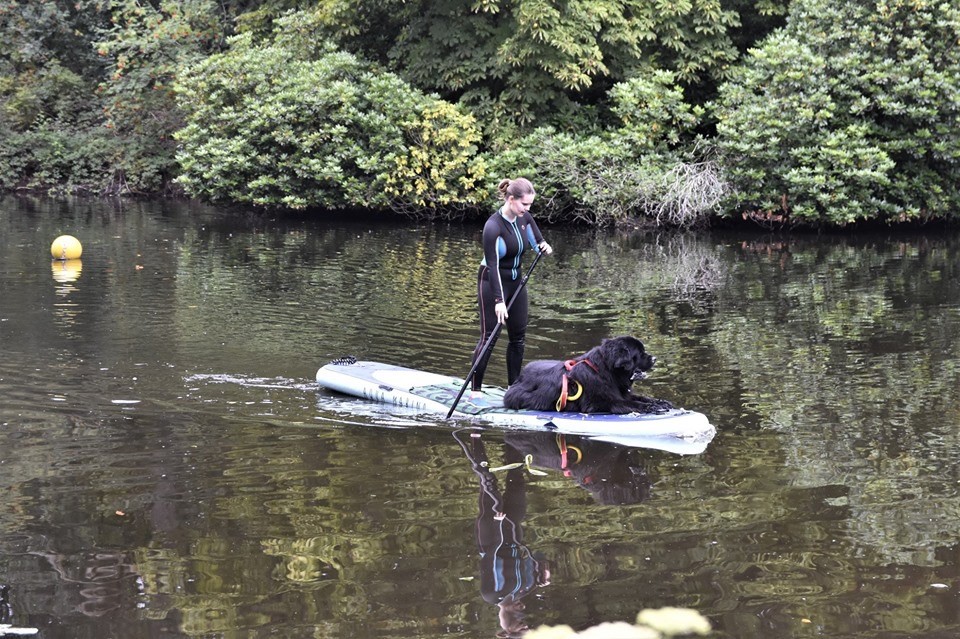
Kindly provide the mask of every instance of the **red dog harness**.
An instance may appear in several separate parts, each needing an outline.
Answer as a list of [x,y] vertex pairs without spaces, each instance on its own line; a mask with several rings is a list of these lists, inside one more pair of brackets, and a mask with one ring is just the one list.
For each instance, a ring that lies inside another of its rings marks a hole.
[[[556,404],[557,412],[562,412],[566,406],[568,401],[574,401],[580,398],[583,392],[583,386],[575,380],[570,380],[565,372],[561,381],[561,392]],[[587,359],[579,360],[571,359],[564,362],[564,366],[567,371],[571,371],[575,366],[581,363],[585,363],[596,372],[600,373],[597,366]],[[569,383],[572,382],[577,385],[577,389],[574,395],[569,395]]]

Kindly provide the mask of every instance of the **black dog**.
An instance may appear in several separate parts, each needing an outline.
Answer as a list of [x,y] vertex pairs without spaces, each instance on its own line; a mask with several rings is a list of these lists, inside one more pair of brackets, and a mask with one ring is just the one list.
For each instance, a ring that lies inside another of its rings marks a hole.
[[668,401],[635,395],[631,391],[632,382],[647,376],[647,372],[653,368],[656,358],[646,352],[641,341],[630,335],[603,340],[601,344],[582,355],[568,361],[546,360],[533,361],[524,367],[519,377],[504,395],[505,408],[590,413],[659,413],[674,408]]

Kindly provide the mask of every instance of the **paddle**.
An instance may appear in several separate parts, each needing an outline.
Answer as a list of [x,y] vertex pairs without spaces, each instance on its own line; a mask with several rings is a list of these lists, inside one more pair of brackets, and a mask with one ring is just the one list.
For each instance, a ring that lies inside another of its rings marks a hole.
[[[499,321],[496,326],[476,357],[473,365],[468,373],[462,386],[446,416],[446,420],[450,418],[455,410],[474,374],[477,368],[484,358],[486,353],[492,346],[496,340],[503,326]],[[543,251],[538,251],[533,260],[528,270],[522,279],[519,285],[507,304],[508,313],[518,295],[525,285],[537,264],[543,254]]]

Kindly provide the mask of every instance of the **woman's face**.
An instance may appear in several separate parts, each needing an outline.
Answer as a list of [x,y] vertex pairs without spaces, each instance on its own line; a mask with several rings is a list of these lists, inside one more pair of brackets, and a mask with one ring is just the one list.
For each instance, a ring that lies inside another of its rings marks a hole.
[[533,194],[528,194],[521,197],[508,196],[508,201],[511,212],[518,217],[520,217],[529,212],[531,206],[534,201],[535,197]]

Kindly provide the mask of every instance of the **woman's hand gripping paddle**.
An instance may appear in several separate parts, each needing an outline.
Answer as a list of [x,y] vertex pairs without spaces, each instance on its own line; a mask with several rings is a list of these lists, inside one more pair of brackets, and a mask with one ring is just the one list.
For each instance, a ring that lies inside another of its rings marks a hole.
[[[503,324],[498,322],[490,335],[475,359],[474,363],[466,377],[464,383],[456,397],[446,417],[447,420],[452,416],[467,387],[476,371],[479,365],[483,360],[487,352],[496,340],[502,328]],[[533,260],[528,270],[522,279],[519,285],[507,304],[507,311],[511,308],[519,293],[524,287],[533,271],[543,254],[543,251],[538,251]]]

